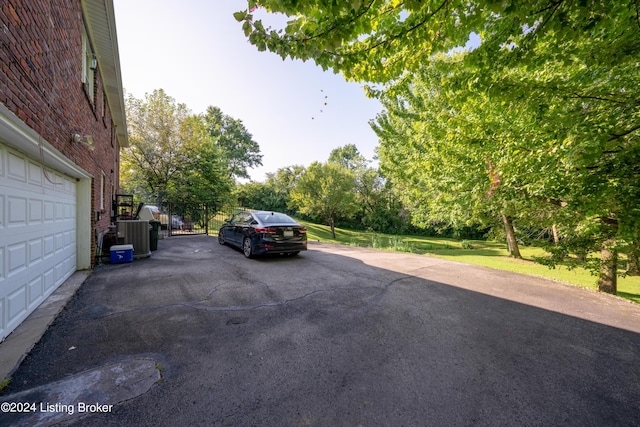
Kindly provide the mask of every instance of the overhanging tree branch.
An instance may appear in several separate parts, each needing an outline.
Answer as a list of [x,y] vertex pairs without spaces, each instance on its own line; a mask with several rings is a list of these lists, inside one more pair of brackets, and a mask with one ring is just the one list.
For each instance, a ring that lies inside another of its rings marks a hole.
[[296,42],[306,43],[311,40],[323,37],[333,31],[340,27],[345,25],[349,25],[354,23],[368,12],[376,0],[371,0],[371,2],[358,14],[343,21],[342,22],[339,18],[332,26],[325,30],[315,35],[303,38],[302,40],[296,39]]
[[425,18],[413,25],[407,29],[396,34],[387,39],[382,40],[375,44],[359,51],[352,53],[362,53],[370,51],[390,42],[404,37],[427,23],[430,19],[443,9],[449,2],[449,0],[444,0],[442,4],[434,11],[426,16]]
[[640,124],[639,124],[619,134],[612,134],[608,141],[611,141],[622,138],[640,129]]

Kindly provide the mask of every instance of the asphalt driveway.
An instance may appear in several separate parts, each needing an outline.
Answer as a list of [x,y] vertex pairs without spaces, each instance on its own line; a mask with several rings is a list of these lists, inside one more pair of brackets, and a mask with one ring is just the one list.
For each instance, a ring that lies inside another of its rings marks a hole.
[[140,426],[210,425],[233,426],[309,426],[614,425],[640,425],[640,306],[614,297],[534,278],[420,256],[314,243],[301,256],[250,260],[231,247],[219,246],[214,237],[196,236],[165,239],[151,258],[97,268],[13,376],[13,382],[0,398],[39,404],[34,413],[0,413],[0,425],[117,425]]

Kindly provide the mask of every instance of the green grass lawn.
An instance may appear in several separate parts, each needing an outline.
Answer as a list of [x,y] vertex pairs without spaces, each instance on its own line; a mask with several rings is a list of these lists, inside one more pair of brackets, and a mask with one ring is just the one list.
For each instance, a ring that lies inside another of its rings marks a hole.
[[[591,289],[597,289],[597,279],[588,271],[582,268],[569,269],[563,266],[552,269],[532,261],[535,256],[541,257],[545,255],[544,249],[536,247],[521,247],[520,251],[524,259],[520,260],[509,257],[505,244],[488,241],[459,241],[454,239],[403,235],[388,235],[377,233],[340,229],[336,228],[336,240],[331,237],[330,227],[303,221],[299,221],[307,227],[309,240],[396,251],[408,252],[439,257],[445,259],[552,279],[565,283]],[[618,295],[640,304],[640,277],[634,276],[618,277]]]

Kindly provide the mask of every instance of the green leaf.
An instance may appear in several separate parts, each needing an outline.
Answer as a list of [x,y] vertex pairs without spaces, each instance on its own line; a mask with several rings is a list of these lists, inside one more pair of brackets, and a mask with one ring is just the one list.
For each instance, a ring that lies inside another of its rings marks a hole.
[[240,12],[235,12],[233,15],[235,19],[239,22],[241,22],[246,19],[245,18],[247,14],[247,12],[245,11],[238,11]]
[[242,28],[243,28],[245,36],[250,36],[252,33],[253,28],[250,22],[246,21],[243,24]]

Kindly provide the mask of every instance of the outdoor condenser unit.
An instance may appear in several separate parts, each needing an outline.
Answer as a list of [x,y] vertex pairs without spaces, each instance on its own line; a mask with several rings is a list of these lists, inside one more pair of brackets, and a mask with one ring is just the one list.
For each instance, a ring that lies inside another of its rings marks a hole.
[[134,258],[147,257],[151,256],[150,245],[150,228],[149,221],[143,220],[126,220],[122,221],[117,221],[117,229],[118,237],[124,237],[124,244],[132,244],[134,249]]

